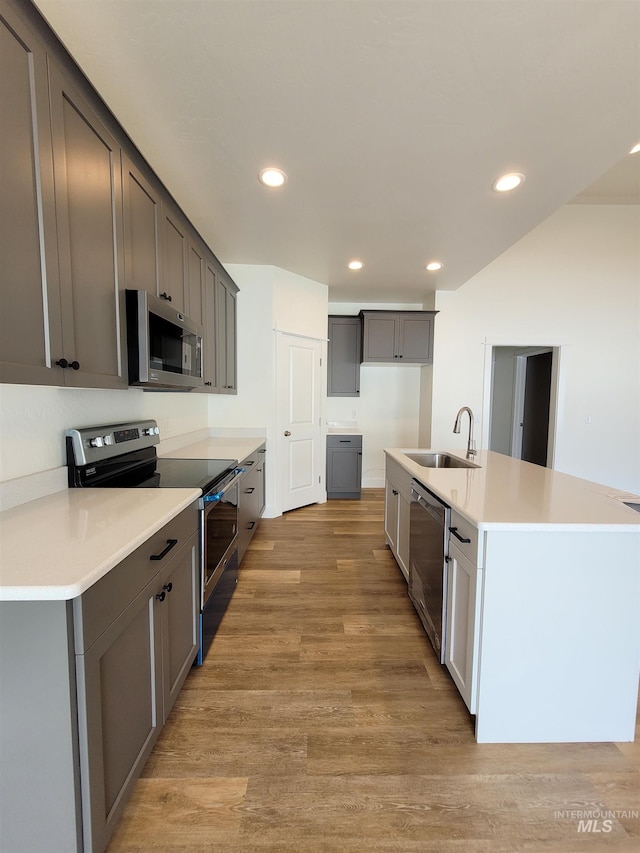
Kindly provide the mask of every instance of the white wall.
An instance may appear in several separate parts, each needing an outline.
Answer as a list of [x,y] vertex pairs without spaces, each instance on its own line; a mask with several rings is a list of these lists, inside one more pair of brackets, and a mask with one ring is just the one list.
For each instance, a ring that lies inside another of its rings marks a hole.
[[[327,411],[326,416],[328,421],[356,421],[363,434],[363,448],[362,487],[384,487],[384,447],[419,447],[418,428],[419,424],[421,371],[432,369],[415,366],[375,365],[361,365],[360,396],[352,398],[334,397],[327,398]],[[421,310],[423,305],[354,303],[329,303],[329,314],[356,315],[363,309],[406,310]]]
[[238,347],[237,380],[238,395],[210,395],[208,412],[209,426],[217,429],[236,428],[267,430],[267,504],[265,515],[269,517],[281,513],[276,472],[278,447],[276,396],[276,329],[298,335],[322,339],[327,336],[328,288],[324,285],[274,266],[224,264],[240,290],[237,303]]
[[136,389],[118,391],[53,388],[38,386],[1,385],[0,390],[0,482],[66,465],[64,434],[67,429],[71,428],[138,419],[154,418],[158,421],[163,439],[206,428],[208,419],[207,396],[202,394],[174,392],[146,392]]
[[[625,490],[640,492],[640,210],[639,206],[569,205],[557,212],[457,291],[437,293],[433,377],[432,446],[464,449],[466,437],[451,434],[455,414],[461,405],[469,405],[480,420],[488,387],[485,356],[487,345],[512,346],[548,345],[560,347],[559,406],[554,468],[568,473]],[[481,421],[477,430],[478,446],[486,446],[487,431]]]

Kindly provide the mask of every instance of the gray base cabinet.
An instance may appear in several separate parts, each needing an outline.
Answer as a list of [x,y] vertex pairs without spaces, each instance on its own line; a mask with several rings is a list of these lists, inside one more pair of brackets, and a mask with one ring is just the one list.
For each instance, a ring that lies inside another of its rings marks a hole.
[[240,464],[248,469],[239,484],[239,510],[238,561],[241,562],[255,532],[265,507],[265,474],[266,450],[264,445]]
[[361,499],[362,447],[362,435],[328,435],[327,440],[327,458],[326,477],[327,499]]
[[197,654],[197,621],[199,594],[197,511],[195,506],[188,508],[75,601],[0,602],[0,675],[3,692],[0,726],[2,760],[0,816],[2,849],[54,853],[100,853],[104,850],[137,779]]

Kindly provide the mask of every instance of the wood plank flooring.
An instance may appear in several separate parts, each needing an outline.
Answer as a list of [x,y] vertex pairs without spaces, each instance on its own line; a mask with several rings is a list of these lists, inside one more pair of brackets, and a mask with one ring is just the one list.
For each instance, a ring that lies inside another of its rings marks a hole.
[[474,742],[472,721],[447,672],[437,661],[407,596],[406,584],[384,541],[382,490],[364,490],[362,501],[335,501],[290,512],[278,519],[263,520],[241,567],[238,587],[202,668],[192,670],[108,848],[108,853],[370,853],[377,851],[469,851],[473,853],[639,851],[640,845],[640,729],[634,744],[479,745]]

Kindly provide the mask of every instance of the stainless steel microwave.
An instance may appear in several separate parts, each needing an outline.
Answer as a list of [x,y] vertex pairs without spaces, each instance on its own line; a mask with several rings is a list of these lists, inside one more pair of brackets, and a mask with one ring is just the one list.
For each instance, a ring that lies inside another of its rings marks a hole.
[[141,290],[126,290],[127,343],[129,378],[129,385],[151,388],[188,390],[203,385],[202,343],[203,328],[178,311],[167,302]]

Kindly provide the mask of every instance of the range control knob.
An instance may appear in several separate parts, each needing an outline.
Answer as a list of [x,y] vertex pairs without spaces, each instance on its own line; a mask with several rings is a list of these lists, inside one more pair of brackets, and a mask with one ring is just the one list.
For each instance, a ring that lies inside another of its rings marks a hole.
[[103,441],[105,446],[109,446],[113,445],[113,438],[111,434],[103,436]]
[[149,428],[145,428],[141,431],[143,436],[148,436],[159,435],[159,428],[157,427],[150,427]]
[[103,437],[98,436],[90,439],[89,442],[89,446],[93,448],[98,448],[103,447],[104,443]]

